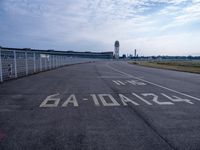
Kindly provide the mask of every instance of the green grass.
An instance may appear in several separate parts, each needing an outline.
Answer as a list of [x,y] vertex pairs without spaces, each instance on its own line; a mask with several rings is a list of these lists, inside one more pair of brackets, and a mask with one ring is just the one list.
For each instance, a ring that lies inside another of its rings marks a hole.
[[156,68],[165,69],[181,71],[195,73],[200,73],[200,61],[172,61],[165,60],[161,61],[132,61],[128,63],[133,64],[144,66]]

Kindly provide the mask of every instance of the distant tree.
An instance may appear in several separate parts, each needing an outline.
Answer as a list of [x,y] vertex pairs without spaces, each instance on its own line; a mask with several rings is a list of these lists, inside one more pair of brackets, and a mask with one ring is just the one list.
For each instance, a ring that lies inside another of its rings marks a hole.
[[123,54],[122,57],[124,60],[126,58],[126,54]]

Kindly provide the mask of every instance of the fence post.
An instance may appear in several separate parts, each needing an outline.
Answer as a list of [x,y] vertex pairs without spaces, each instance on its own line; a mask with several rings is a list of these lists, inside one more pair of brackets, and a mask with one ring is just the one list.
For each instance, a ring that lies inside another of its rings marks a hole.
[[44,67],[46,71],[47,69],[47,62],[46,58],[47,60],[47,56],[48,55],[44,54],[44,58],[45,62],[44,60],[45,65]]
[[0,82],[3,82],[3,77],[2,66],[1,53],[1,47],[0,50]]
[[35,53],[33,53],[34,59],[34,73],[36,73],[36,57]]
[[60,66],[62,66],[62,56],[60,56]]
[[61,64],[61,59],[59,55],[58,60],[59,58],[59,68]]
[[61,56],[59,56],[59,68],[61,65]]
[[57,55],[55,55],[55,67],[57,67]]
[[52,65],[53,67],[51,68],[55,68],[54,55],[52,55]]
[[54,68],[56,68],[56,58],[54,54]]
[[59,67],[59,56],[57,56],[56,59],[57,63],[57,67]]
[[58,57],[57,55],[56,57],[56,67],[58,67],[59,66]]
[[59,67],[59,56],[57,56],[57,67]]
[[51,63],[52,56],[53,55],[49,54],[49,68],[51,71],[52,67],[52,61]]
[[42,57],[41,59],[41,54],[39,55],[40,57],[40,71],[42,71],[42,59],[41,61]]
[[28,61],[27,58],[28,60],[27,56],[27,52],[25,52],[25,59],[26,71],[26,75],[28,75]]
[[15,74],[15,78],[17,78],[17,64],[16,51],[13,51],[14,55],[14,64]]
[[62,56],[60,56],[60,66],[62,66]]
[[59,65],[58,56],[56,56],[56,65],[58,68]]

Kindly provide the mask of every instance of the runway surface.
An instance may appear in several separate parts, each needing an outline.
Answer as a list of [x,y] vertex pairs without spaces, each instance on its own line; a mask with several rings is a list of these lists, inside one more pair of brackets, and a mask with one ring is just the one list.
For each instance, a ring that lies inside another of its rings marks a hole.
[[127,62],[115,61],[98,61],[93,63],[81,64],[64,67],[22,78],[10,81],[0,84],[0,150],[20,150],[24,149],[31,150],[61,150],[65,149],[69,150],[73,149],[90,150],[162,150],[174,149],[183,150],[196,150],[200,149],[200,75],[196,74],[150,68],[128,64]]

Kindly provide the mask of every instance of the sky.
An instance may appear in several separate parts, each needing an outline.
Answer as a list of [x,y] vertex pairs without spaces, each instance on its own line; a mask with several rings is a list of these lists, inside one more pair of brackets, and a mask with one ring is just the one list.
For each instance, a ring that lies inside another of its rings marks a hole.
[[190,55],[195,56],[200,55],[200,0],[0,0],[0,45],[7,47],[27,48],[64,50],[85,51],[91,51],[95,52],[110,51],[114,51],[114,42],[119,39],[120,45],[120,54],[133,54],[135,48],[140,56],[165,55]]

